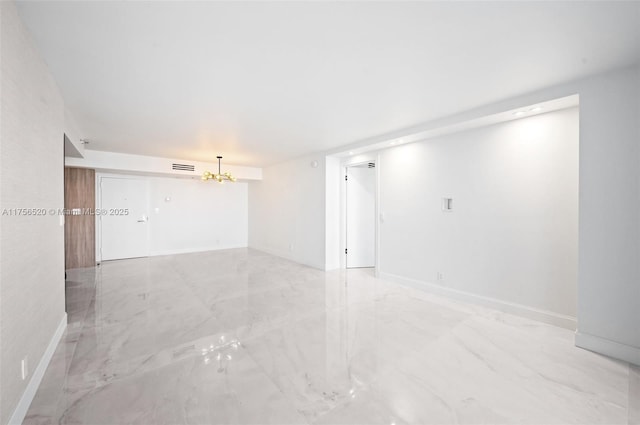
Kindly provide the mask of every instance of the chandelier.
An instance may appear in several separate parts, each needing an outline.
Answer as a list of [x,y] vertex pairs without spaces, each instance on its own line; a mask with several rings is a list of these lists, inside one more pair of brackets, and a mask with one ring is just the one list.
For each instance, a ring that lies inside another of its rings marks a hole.
[[232,182],[236,182],[236,178],[232,176],[229,172],[221,173],[221,162],[222,156],[217,156],[218,162],[218,172],[217,174],[206,171],[203,173],[202,178],[203,181],[211,180],[215,180],[222,184],[225,179]]

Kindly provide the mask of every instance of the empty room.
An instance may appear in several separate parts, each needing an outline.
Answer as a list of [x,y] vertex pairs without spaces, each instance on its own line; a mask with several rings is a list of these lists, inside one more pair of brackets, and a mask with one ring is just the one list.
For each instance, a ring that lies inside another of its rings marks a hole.
[[640,424],[640,1],[38,1],[2,0],[0,8],[0,425],[91,424]]

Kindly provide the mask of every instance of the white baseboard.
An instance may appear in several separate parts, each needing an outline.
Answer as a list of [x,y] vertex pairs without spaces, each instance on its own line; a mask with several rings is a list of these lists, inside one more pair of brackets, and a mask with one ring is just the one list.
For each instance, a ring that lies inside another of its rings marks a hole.
[[11,425],[21,425],[39,387],[45,372],[53,356],[65,330],[67,325],[67,315],[65,312],[44,353],[32,375],[26,388],[8,423]]
[[479,295],[434,284],[379,271],[379,278],[388,280],[431,293],[495,309],[504,312],[565,328],[575,330],[577,326],[577,321],[575,317],[565,315],[507,301]]
[[614,358],[618,359],[640,366],[640,348],[626,345],[613,341],[592,335],[576,331],[575,338],[575,345],[578,347]]

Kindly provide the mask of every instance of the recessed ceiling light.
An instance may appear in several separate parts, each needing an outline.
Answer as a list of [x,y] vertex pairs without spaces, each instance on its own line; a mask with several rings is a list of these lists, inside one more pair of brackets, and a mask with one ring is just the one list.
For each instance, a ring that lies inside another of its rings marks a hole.
[[355,152],[351,151],[350,150],[349,155],[353,155],[354,153]]
[[397,144],[396,143],[396,141],[392,141],[388,144],[393,145]]
[[538,112],[542,110],[543,109],[539,106],[536,106],[532,108],[528,111],[531,112]]
[[514,116],[518,117],[522,116],[526,113],[523,111],[517,111],[512,115],[516,115]]

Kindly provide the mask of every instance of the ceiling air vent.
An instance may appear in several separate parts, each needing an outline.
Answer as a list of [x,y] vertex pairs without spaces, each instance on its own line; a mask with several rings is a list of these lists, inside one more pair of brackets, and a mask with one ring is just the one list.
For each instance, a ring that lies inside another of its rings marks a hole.
[[194,165],[182,164],[173,163],[172,165],[172,169],[174,170],[183,171],[191,171],[191,172],[195,171],[195,167]]
[[368,168],[375,168],[375,163],[373,162],[369,162],[368,164]]

